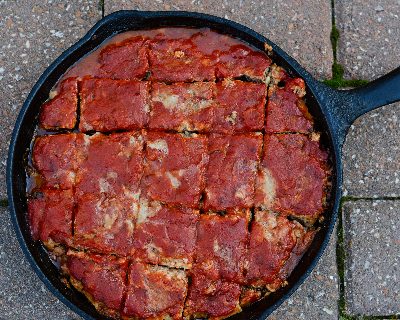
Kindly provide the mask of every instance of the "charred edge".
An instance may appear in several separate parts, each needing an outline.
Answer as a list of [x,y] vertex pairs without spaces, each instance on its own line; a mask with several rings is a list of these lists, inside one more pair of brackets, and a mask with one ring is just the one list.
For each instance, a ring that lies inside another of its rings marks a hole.
[[256,208],[254,207],[253,206],[250,210],[250,218],[248,224],[248,228],[249,234],[251,233],[253,225],[253,221],[255,220],[255,212]]
[[289,214],[286,218],[290,221],[295,221],[302,225],[306,230],[318,228],[319,220],[318,222],[318,217],[315,217],[301,216],[293,214]]
[[128,293],[129,279],[129,273],[133,260],[130,259],[128,262],[124,282],[125,285],[123,293],[119,310],[120,314],[122,314],[124,309]]
[[189,298],[189,290],[192,284],[192,275],[187,273],[187,281],[188,279],[186,294],[183,300],[183,304],[182,313],[181,315],[182,319],[187,319],[184,316],[186,305],[187,302]]
[[76,122],[75,126],[73,130],[75,132],[79,132],[79,129],[81,117],[81,90],[82,85],[81,81],[78,81],[77,84],[78,89],[77,96],[77,101],[76,118]]

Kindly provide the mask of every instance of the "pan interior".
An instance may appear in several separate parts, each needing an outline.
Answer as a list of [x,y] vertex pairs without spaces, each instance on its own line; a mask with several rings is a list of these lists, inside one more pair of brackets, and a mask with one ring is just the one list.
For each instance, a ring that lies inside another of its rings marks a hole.
[[[44,247],[33,241],[26,218],[26,180],[25,169],[28,159],[28,154],[37,123],[40,107],[47,98],[51,89],[62,75],[76,62],[97,47],[104,41],[115,34],[130,30],[138,30],[174,26],[202,28],[207,27],[213,30],[239,39],[263,51],[266,42],[272,45],[274,49],[271,57],[274,63],[284,68],[290,75],[303,78],[307,85],[308,75],[301,69],[295,69],[292,64],[285,59],[285,54],[273,44],[260,35],[247,28],[223,19],[198,14],[182,13],[156,13],[120,12],[103,19],[86,38],[64,53],[48,68],[35,86],[25,103],[17,122],[10,150],[8,171],[9,177],[9,195],[15,224],[21,245],[30,261],[41,278],[59,298],[75,311],[86,318],[105,319],[109,318],[99,314],[83,295],[63,282],[57,268],[50,259]],[[318,101],[309,89],[305,97],[310,113],[314,116],[316,130],[321,132],[321,142],[323,147],[330,152],[332,188],[331,197],[322,222],[312,244],[287,280],[289,284],[276,292],[246,308],[240,313],[232,317],[232,319],[263,319],[269,314],[292,293],[311,271],[321,253],[321,248],[325,246],[332,230],[338,200],[335,195],[337,188],[337,166],[332,137]],[[62,299],[63,295],[67,300]]]

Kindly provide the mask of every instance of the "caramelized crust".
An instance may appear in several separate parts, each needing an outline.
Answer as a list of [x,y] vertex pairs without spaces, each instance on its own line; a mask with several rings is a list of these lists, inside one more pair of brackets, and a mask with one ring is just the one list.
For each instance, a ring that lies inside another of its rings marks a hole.
[[262,135],[253,133],[228,136],[217,134],[210,134],[208,150],[210,159],[207,167],[206,176],[206,182],[204,208],[206,210],[225,210],[229,208],[249,208],[253,206],[254,202],[254,186],[257,173],[257,168],[259,163],[262,144]]
[[167,266],[169,267],[190,269],[192,265],[196,238],[196,227],[199,216],[198,210],[183,208],[175,208],[167,207],[156,202],[148,202],[147,199],[141,199],[139,212],[136,227],[134,234],[133,256],[145,262]]
[[268,94],[268,99],[266,119],[266,132],[271,133],[282,133],[289,132],[308,133],[313,130],[313,120],[311,115],[308,111],[307,107],[303,98],[306,93],[304,80],[300,78],[291,78],[281,68],[274,66],[271,74],[273,78]]
[[129,276],[126,299],[123,309],[122,308],[123,319],[149,319],[153,320],[170,319],[182,319],[183,304],[187,293],[187,289],[188,281],[185,272],[181,270],[176,270],[134,262],[130,265],[129,272]]
[[256,205],[262,207],[287,215],[293,215],[303,219],[306,223],[311,224],[317,219],[324,210],[328,175],[327,153],[321,150],[318,142],[305,135],[297,134],[282,134],[280,135],[265,135],[264,140],[264,152],[258,176],[256,188]]
[[72,219],[74,203],[74,196],[72,190],[55,190],[45,189],[38,193],[36,198],[30,199],[28,202],[28,214],[32,235],[35,240],[40,240],[51,245],[53,242],[58,243],[66,244],[71,242],[72,234]]
[[198,82],[196,83],[177,83],[168,85],[159,83],[153,83],[152,87],[151,102],[151,111],[149,125],[149,129],[160,129],[175,130],[180,132],[185,131],[197,131],[208,132],[212,127],[212,120],[214,117],[215,101],[214,103],[215,89],[215,83],[207,82],[208,83]]
[[217,320],[226,318],[241,311],[241,308],[239,304],[240,292],[240,285],[235,283],[225,281],[218,279],[214,279],[202,273],[201,270],[193,270],[191,274],[191,284],[189,287],[187,299],[185,303],[184,315],[184,319],[193,319],[206,318],[210,320]]
[[187,39],[155,39],[150,41],[149,59],[151,72],[150,80],[155,81],[174,82],[211,81],[215,79],[214,64],[211,56],[204,54],[193,41],[192,37]]
[[265,84],[259,83],[252,83],[240,81],[225,80],[216,84],[216,99],[217,107],[215,108],[213,125],[211,131],[214,132],[227,133],[255,131],[261,131],[264,125],[264,113],[266,98],[266,88]]
[[77,118],[78,96],[78,87],[77,78],[68,78],[61,82],[59,86],[59,91],[57,91],[55,96],[42,105],[39,119],[39,123],[42,128],[49,130],[68,129],[72,129],[75,127]]
[[148,82],[140,81],[101,79],[89,78],[87,77],[82,80],[80,93],[81,101],[81,116],[79,128],[82,132],[94,131],[105,132],[120,130],[127,130],[140,129],[146,126],[148,121],[149,107],[149,86]]
[[42,188],[71,189],[75,182],[76,171],[82,160],[81,148],[83,140],[83,134],[63,134],[42,136],[35,139],[32,154],[32,161],[35,168],[42,177]]
[[225,51],[218,52],[216,68],[216,78],[235,78],[245,76],[251,79],[261,81],[265,79],[268,69],[271,64],[271,59],[262,52],[256,51],[243,44],[238,44],[230,47]]
[[203,214],[200,218],[197,233],[197,237],[195,259],[195,269],[212,278],[220,278],[224,280],[240,283],[242,282],[246,259],[245,257],[248,238],[248,222],[247,217],[239,215],[231,214],[221,216],[214,214]]
[[76,188],[78,196],[88,193],[94,195],[102,195],[109,196],[126,194],[129,197],[134,198],[138,192],[140,179],[143,172],[143,138],[141,134],[137,132],[127,132],[125,133],[117,133],[109,135],[96,134],[92,136],[84,136],[84,151],[85,157],[78,169],[76,180]]
[[142,192],[145,197],[153,200],[195,208],[199,206],[200,195],[204,187],[204,175],[205,167],[208,161],[207,148],[207,137],[202,135],[196,135],[186,136],[182,134],[176,134],[156,132],[148,132],[146,138],[146,149],[145,154],[146,160],[142,182]]
[[274,291],[285,284],[285,280],[292,270],[295,264],[293,264],[295,258],[297,262],[313,237],[314,233],[309,231],[307,232],[299,223],[290,221],[284,217],[268,211],[260,210],[256,210],[255,214],[255,218],[252,223],[250,235],[250,242],[248,252],[248,266],[246,276],[246,283],[254,287],[267,287],[269,291]]
[[125,282],[128,265],[128,261],[124,258],[117,258],[113,256],[104,256],[69,250],[66,257],[66,260],[62,266],[63,271],[70,276],[70,280],[73,286],[87,297],[99,312],[117,318],[120,310],[126,286]]
[[121,42],[109,44],[101,50],[98,58],[100,66],[100,76],[102,77],[114,79],[124,79],[131,80],[144,78],[149,69],[148,58],[148,48],[146,39],[140,35],[135,37],[129,38]]

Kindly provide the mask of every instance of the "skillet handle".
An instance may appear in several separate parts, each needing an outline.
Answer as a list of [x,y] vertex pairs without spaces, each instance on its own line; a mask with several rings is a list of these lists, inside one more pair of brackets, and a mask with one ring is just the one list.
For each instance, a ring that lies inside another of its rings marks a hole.
[[337,146],[341,149],[349,128],[354,121],[360,116],[377,108],[400,100],[400,66],[398,68],[383,76],[373,81],[362,87],[349,90],[335,90],[317,81],[310,81],[311,89],[321,102],[321,107],[330,126],[333,137]]
[[398,68],[360,88],[349,90],[349,93],[355,97],[355,101],[359,101],[354,106],[352,114],[354,119],[351,119],[351,123],[360,116],[368,112],[377,108],[400,100],[400,66]]

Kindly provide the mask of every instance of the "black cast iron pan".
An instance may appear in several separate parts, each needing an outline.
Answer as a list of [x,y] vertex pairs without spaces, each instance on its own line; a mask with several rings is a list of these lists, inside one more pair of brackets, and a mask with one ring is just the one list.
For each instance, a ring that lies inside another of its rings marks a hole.
[[23,106],[15,125],[9,150],[7,169],[7,182],[9,203],[12,219],[19,242],[32,267],[54,295],[85,319],[104,319],[80,293],[64,285],[60,278],[59,270],[52,263],[43,247],[32,239],[26,219],[26,178],[25,173],[26,157],[34,132],[40,107],[47,98],[50,90],[68,68],[110,36],[124,31],[156,28],[168,26],[207,27],[219,32],[241,39],[257,48],[264,50],[265,42],[273,48],[273,61],[287,70],[291,75],[303,78],[307,86],[306,102],[314,118],[318,130],[322,132],[322,143],[330,151],[333,170],[333,189],[329,207],[325,213],[326,217],[310,248],[288,279],[289,285],[281,289],[267,298],[256,303],[232,318],[237,319],[264,319],[295,291],[316,265],[328,242],[337,217],[341,194],[342,176],[341,150],[348,128],[357,117],[378,107],[400,100],[400,68],[399,68],[361,88],[347,91],[334,90],[317,81],[294,60],[277,46],[263,36],[244,26],[225,19],[203,14],[186,12],[156,12],[120,11],[103,18],[78,42],[62,54],[42,75],[31,91]]

